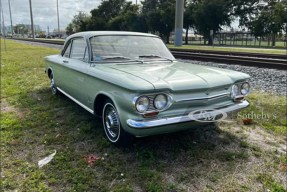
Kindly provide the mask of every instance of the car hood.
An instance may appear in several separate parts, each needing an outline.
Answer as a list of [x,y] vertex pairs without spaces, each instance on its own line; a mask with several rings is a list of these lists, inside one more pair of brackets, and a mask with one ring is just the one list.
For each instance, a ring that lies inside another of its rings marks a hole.
[[116,70],[120,71],[136,76],[149,82],[153,85],[155,89],[169,89],[175,91],[186,90],[205,89],[209,89],[214,87],[218,87],[232,84],[238,81],[242,81],[250,77],[249,75],[240,72],[212,67],[176,61],[172,63],[165,62],[161,63],[154,63],[132,64],[119,64],[111,66],[110,67]]

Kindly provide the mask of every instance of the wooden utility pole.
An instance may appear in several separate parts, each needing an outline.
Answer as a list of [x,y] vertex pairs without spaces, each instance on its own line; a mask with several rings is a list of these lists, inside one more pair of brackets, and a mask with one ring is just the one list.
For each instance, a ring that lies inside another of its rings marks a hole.
[[31,23],[32,37],[34,40],[35,38],[34,27],[33,16],[32,9],[32,5],[31,0],[29,0],[30,8]]

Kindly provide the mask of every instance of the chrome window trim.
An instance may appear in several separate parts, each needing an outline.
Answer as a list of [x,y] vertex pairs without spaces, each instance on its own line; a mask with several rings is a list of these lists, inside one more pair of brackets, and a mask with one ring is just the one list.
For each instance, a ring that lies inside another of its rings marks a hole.
[[[68,58],[70,58],[70,54],[72,45],[72,39],[70,40],[65,43],[60,55],[63,57]],[[65,54],[65,53],[69,47],[70,45],[70,49],[69,52],[68,57],[64,56]]]

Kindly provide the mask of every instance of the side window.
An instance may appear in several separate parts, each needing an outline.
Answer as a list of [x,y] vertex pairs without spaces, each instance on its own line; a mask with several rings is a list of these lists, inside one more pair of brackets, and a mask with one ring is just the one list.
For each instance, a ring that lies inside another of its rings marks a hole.
[[69,57],[70,56],[71,44],[73,43],[70,42],[63,55],[63,57]]
[[87,62],[88,60],[88,50],[86,41],[82,38],[78,38],[73,40],[71,49],[70,58],[75,59],[76,59]]

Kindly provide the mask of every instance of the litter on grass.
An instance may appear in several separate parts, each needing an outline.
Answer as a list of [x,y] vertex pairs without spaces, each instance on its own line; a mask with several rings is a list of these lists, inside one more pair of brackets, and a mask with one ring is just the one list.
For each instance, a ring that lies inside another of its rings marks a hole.
[[252,119],[248,118],[244,119],[243,120],[243,124],[246,125],[250,125],[252,123]]
[[93,165],[95,162],[96,161],[102,158],[98,156],[93,154],[90,154],[86,156],[85,157],[86,162],[90,165]]
[[56,154],[56,149],[53,154],[52,152],[52,154],[48,156],[43,159],[39,160],[38,163],[39,168],[43,168],[42,167],[50,162]]

